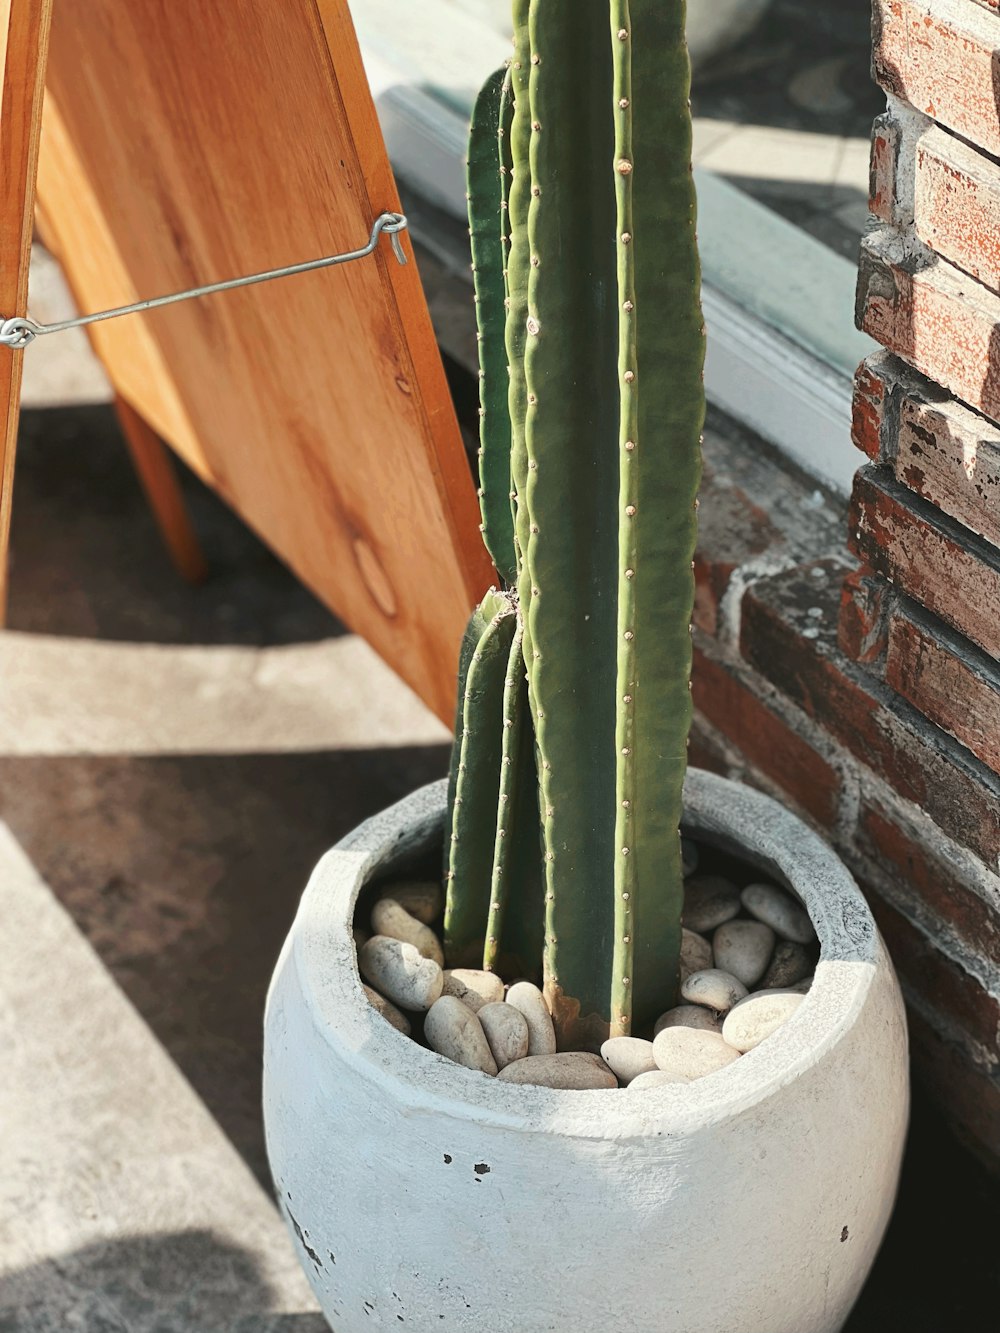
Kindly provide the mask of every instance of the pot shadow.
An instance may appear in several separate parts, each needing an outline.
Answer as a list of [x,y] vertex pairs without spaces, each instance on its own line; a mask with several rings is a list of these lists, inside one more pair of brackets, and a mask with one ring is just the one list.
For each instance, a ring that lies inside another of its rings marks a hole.
[[96,1243],[4,1273],[0,1290],[0,1328],[3,1333],[61,1333],[75,1327],[90,1333],[204,1333],[225,1329],[233,1333],[330,1333],[325,1319],[317,1312],[273,1312],[280,1297],[261,1271],[254,1255],[207,1230],[186,1230]]

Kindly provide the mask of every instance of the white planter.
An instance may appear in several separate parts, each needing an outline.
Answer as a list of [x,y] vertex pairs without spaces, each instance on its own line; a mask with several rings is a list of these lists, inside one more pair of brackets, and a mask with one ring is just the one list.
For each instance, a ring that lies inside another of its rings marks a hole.
[[704,772],[691,771],[687,783],[685,828],[699,838],[727,847],[799,893],[817,929],[822,955],[808,1000],[784,1027],[733,1066],[691,1084],[642,1091],[567,1092],[505,1084],[455,1065],[401,1036],[365,1002],[350,931],[357,893],[370,878],[440,845],[445,791],[436,783],[363,825],[322,859],[312,877],[276,970],[267,1008],[264,1099],[268,1150],[277,1191],[318,1299],[337,1333],[396,1328],[426,1333],[831,1333],[841,1327],[874,1258],[893,1204],[908,1113],[906,1029],[898,985],[868,908],[846,869],[818,837],[770,798]]

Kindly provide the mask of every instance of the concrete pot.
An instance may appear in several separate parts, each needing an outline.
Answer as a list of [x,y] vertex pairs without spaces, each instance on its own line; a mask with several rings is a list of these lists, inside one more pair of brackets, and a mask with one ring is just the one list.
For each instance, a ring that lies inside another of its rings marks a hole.
[[365,824],[326,855],[313,874],[277,967],[267,1006],[264,1099],[268,1151],[278,1195],[316,1295],[337,1333],[387,1329],[487,1333],[827,1333],[840,1329],[874,1259],[893,1205],[908,1114],[906,1027],[898,984],[869,910],[850,876],[827,845],[772,799],[713,775],[692,770],[685,790],[687,832],[740,854],[768,876],[796,891],[814,920],[822,957],[808,999],[782,1029],[731,1067],[691,1084],[643,1090],[568,1092],[504,1084],[451,1063],[401,1036],[366,1003],[350,933],[357,894],[367,881],[441,845],[445,784],[429,786]]

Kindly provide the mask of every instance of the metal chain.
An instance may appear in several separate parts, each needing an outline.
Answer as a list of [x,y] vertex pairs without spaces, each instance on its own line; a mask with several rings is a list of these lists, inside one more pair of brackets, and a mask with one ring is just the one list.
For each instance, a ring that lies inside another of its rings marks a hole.
[[9,317],[0,322],[0,345],[21,351],[37,337],[149,310],[191,299],[244,287],[271,280],[326,268],[360,259],[375,252],[382,232],[389,236],[397,261],[401,264],[408,262],[398,234],[408,227],[407,218],[401,213],[383,212],[373,223],[368,243],[360,249],[197,287],[50,324],[40,324],[26,317]]

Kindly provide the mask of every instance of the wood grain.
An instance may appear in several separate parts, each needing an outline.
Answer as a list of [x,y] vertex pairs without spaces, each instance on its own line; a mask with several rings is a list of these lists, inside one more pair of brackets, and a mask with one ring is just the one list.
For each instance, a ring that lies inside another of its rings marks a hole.
[[[478,508],[415,265],[398,266],[385,240],[376,256],[329,272],[296,277],[93,327],[92,339],[119,395],[186,459],[350,627],[364,635],[439,715],[451,721],[458,642],[470,607],[494,576],[478,536]],[[224,6],[163,5],[159,0],[58,0],[53,25],[38,195],[80,307],[92,309],[357,247],[365,242],[374,216],[399,204],[344,0],[235,0]]]
[[[26,313],[31,238],[45,70],[52,0],[0,0],[0,57],[3,69],[0,104],[0,313],[4,318]],[[21,382],[23,352],[0,347],[0,624],[5,617],[8,585],[8,549]]]

